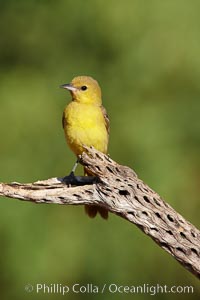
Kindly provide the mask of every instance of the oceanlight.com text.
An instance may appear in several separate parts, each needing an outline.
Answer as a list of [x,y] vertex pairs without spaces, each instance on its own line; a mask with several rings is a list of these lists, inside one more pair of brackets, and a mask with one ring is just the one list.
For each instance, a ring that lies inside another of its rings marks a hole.
[[92,283],[82,284],[77,283],[71,284],[52,283],[52,284],[38,283],[34,285],[32,284],[25,284],[25,290],[27,293],[46,294],[58,294],[65,295],[70,293],[79,294],[102,294],[106,293],[111,294],[147,294],[153,296],[157,294],[190,294],[194,293],[194,286],[175,286],[177,285],[172,286],[156,284],[152,285],[153,284],[146,284],[135,286],[137,285],[122,285],[115,283],[108,283],[110,284],[105,283],[101,285],[97,285]]

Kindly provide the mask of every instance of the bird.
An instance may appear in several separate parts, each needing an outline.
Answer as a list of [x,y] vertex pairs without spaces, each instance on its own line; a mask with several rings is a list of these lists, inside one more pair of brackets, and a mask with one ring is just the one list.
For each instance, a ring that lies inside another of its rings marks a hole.
[[[66,140],[69,147],[77,157],[82,154],[84,150],[84,146],[91,146],[107,155],[110,129],[110,122],[106,110],[102,105],[101,88],[96,80],[89,76],[77,76],[68,84],[63,84],[59,87],[66,89],[70,92],[72,97],[71,101],[65,108],[63,114],[62,122]],[[103,219],[108,219],[108,211],[104,208],[93,205],[85,205],[85,212],[89,217],[94,218],[98,212]],[[74,174],[78,161],[78,158],[77,161],[70,174]],[[90,175],[84,168],[84,175]]]

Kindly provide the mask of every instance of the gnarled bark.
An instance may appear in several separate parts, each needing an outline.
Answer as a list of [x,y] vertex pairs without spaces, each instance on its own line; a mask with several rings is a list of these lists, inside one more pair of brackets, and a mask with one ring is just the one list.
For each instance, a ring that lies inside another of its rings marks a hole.
[[187,269],[200,279],[200,231],[187,221],[168,204],[155,192],[142,181],[137,176],[134,171],[127,167],[118,164],[107,156],[97,151],[93,148],[86,148],[86,152],[82,154],[80,161],[93,177],[76,177],[54,178],[27,184],[13,183],[9,184],[3,183],[0,184],[0,196],[4,196],[37,203],[48,203],[72,205],[98,205],[127,220],[139,227],[142,231],[153,239],[158,245],[169,253]]

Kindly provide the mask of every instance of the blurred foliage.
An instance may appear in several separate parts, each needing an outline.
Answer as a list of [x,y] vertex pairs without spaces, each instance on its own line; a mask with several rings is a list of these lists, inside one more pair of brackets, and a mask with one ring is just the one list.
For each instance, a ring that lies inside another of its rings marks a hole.
[[[60,84],[68,82],[76,75],[90,75],[97,79],[102,87],[104,104],[108,111],[111,121],[110,156],[120,163],[134,168],[140,177],[159,193],[176,209],[194,224],[199,227],[200,161],[200,84],[200,21],[199,16],[200,2],[196,0],[188,1],[171,0],[167,1],[142,1],[136,0],[118,1],[90,0],[86,1],[76,0],[41,1],[35,0],[0,0],[0,131],[1,139],[0,156],[1,182],[19,181],[26,182],[58,176],[62,176],[69,172],[75,158],[66,145],[61,125],[62,110],[71,96],[58,88]],[[1,299],[28,299],[30,295],[23,290],[26,283],[56,283],[71,284],[75,283],[103,285],[105,283],[116,283],[122,285],[152,284],[183,285],[194,285],[194,294],[158,294],[156,299],[197,299],[199,290],[198,283],[196,279],[136,228],[118,217],[110,215],[109,221],[105,222],[99,218],[91,220],[84,216],[83,208],[46,205],[35,205],[7,199],[1,199],[0,224],[1,255],[0,262],[1,271],[0,278]],[[72,294],[65,296],[71,299],[93,298],[102,299],[101,295],[87,294]],[[146,299],[149,295],[142,294],[134,295],[126,294],[124,298]],[[110,299],[121,299],[121,294],[104,294]],[[33,294],[34,298],[42,299],[51,295]],[[64,296],[54,295],[57,300]]]

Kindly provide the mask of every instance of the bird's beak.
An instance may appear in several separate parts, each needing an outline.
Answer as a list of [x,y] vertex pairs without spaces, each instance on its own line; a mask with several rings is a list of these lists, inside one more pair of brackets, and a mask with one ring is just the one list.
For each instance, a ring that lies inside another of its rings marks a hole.
[[76,91],[77,89],[70,84],[63,84],[59,86],[61,87],[59,88],[63,88],[66,89],[70,91]]

